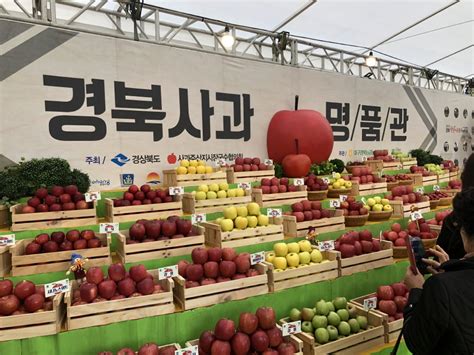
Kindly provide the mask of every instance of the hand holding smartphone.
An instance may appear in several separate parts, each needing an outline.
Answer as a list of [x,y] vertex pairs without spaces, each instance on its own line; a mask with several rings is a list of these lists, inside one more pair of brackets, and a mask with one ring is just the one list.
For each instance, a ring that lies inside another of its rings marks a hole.
[[428,273],[427,266],[422,259],[427,257],[422,240],[418,237],[413,237],[409,235],[406,238],[406,242],[408,254],[410,265],[412,271],[415,275],[418,273],[418,269],[422,275]]

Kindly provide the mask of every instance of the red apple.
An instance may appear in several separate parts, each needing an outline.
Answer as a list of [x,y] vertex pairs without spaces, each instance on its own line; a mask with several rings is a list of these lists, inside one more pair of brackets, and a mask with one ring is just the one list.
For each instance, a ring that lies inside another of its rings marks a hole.
[[261,330],[257,330],[256,332],[252,334],[251,339],[252,347],[257,351],[262,352],[266,350],[269,346],[269,339],[265,331]]
[[258,317],[252,313],[248,312],[245,312],[240,314],[239,321],[239,330],[249,335],[253,334],[256,330],[258,326]]
[[228,319],[220,319],[216,324],[214,332],[216,339],[226,341],[228,341],[234,336],[235,332],[235,326],[233,321]]
[[24,301],[24,307],[26,311],[32,313],[37,311],[43,308],[45,300],[45,296],[40,294],[36,293],[27,297]]
[[139,265],[132,266],[129,270],[129,274],[132,280],[136,282],[139,282],[147,277],[148,273],[146,268],[143,264],[139,264]]
[[0,315],[3,316],[8,316],[12,314],[16,311],[17,311],[20,306],[20,302],[16,295],[9,294],[0,298]]
[[105,280],[99,283],[98,286],[98,293],[101,297],[106,299],[110,299],[115,295],[117,286],[115,282],[115,281],[108,279],[110,280]]
[[267,330],[272,328],[274,327],[276,323],[276,319],[275,312],[272,307],[261,307],[256,310],[256,315],[259,321],[259,325],[263,330]]
[[245,355],[249,353],[251,345],[250,339],[248,335],[244,333],[240,332],[238,332],[232,337],[231,344],[232,350],[234,355]]
[[219,267],[220,274],[221,276],[226,278],[230,278],[234,276],[236,272],[236,265],[234,261],[230,261],[224,260],[220,262]]
[[5,279],[4,280],[0,280],[0,297],[3,297],[12,293],[13,289],[13,284],[11,280]]
[[226,261],[231,261],[235,259],[237,255],[236,251],[232,248],[223,248],[222,251],[222,259]]
[[186,271],[186,279],[190,281],[196,281],[196,282],[201,280],[204,274],[203,267],[201,264],[191,264],[187,266]]
[[205,331],[203,332],[202,332],[199,338],[199,347],[206,353],[210,353],[211,349],[211,346],[215,339],[214,333],[211,331]]
[[203,266],[204,274],[206,278],[210,278],[214,279],[218,277],[219,275],[219,265],[217,262],[213,261],[207,261]]
[[394,291],[395,296],[405,296],[405,295],[408,291],[405,284],[403,282],[399,282],[391,285],[391,286]]
[[131,278],[127,277],[122,280],[118,282],[118,292],[122,295],[126,297],[128,297],[132,295],[136,291],[136,287],[135,283]]
[[269,339],[270,347],[275,348],[276,348],[283,342],[282,331],[276,326],[266,331],[267,335]]
[[382,312],[388,314],[389,316],[393,316],[396,314],[397,310],[397,306],[393,300],[380,300],[378,304],[378,309]]
[[110,279],[116,282],[118,282],[124,279],[126,275],[126,271],[122,263],[115,263],[111,265],[110,265],[108,269],[108,275]]
[[231,355],[231,346],[229,342],[227,341],[222,341],[217,339],[212,343],[210,355]]
[[383,300],[393,300],[395,295],[394,292],[393,288],[390,286],[379,286],[377,289],[377,295],[378,299]]
[[91,302],[97,297],[98,293],[97,285],[93,283],[87,282],[81,284],[80,289],[80,294],[81,300],[87,302]]
[[87,282],[92,283],[97,285],[103,281],[104,277],[102,270],[100,267],[92,267],[90,268],[89,268],[86,274],[86,278]]
[[192,259],[195,264],[200,264],[202,265],[206,263],[208,259],[208,254],[207,249],[206,249],[202,247],[198,247],[193,249],[191,255]]
[[222,249],[218,247],[207,248],[208,260],[211,261],[220,262],[222,257]]

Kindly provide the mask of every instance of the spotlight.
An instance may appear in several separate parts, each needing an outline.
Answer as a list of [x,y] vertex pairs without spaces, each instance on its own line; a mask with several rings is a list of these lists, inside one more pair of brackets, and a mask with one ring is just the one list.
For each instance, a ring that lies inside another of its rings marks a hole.
[[374,56],[372,51],[370,51],[369,56],[365,58],[365,62],[366,66],[371,67],[373,67],[377,65],[377,58]]
[[230,49],[233,47],[235,40],[235,39],[230,30],[228,24],[227,26],[226,24],[225,29],[221,37],[221,41],[223,45],[226,49]]

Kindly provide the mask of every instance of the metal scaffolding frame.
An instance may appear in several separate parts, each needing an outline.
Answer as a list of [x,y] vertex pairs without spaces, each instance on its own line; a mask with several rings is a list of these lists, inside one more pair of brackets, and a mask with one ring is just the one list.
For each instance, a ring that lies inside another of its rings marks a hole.
[[[184,48],[283,65],[369,78],[432,89],[460,93],[468,83],[467,79],[446,73],[429,71],[424,68],[407,65],[394,61],[378,58],[376,67],[365,66],[366,55],[340,49],[320,44],[316,42],[293,37],[289,34],[270,31],[230,23],[145,4],[142,11],[141,21],[137,22],[138,37],[140,41]],[[134,36],[134,26],[133,21],[126,11],[126,1],[114,2],[112,7],[108,0],[87,0],[83,2],[64,0],[31,0],[31,9],[26,8],[19,0],[13,0],[16,6],[15,10],[8,10],[0,4],[0,18],[25,21],[66,29],[133,40]],[[235,44],[229,50],[223,46],[221,36],[227,24],[235,38]]]

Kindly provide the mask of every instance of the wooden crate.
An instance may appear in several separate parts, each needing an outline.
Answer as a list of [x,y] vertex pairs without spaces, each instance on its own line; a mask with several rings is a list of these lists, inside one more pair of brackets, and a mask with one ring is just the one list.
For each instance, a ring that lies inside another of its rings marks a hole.
[[195,200],[195,196],[191,193],[185,193],[183,196],[183,212],[187,214],[203,213],[207,213],[222,212],[224,208],[232,206],[246,204],[252,202],[252,198],[250,190],[245,190],[245,196],[241,197],[232,197],[211,199],[199,200]]
[[408,158],[403,158],[400,160],[403,169],[408,169],[412,166],[416,166],[418,163],[416,158],[412,158],[406,159]]
[[437,225],[429,224],[430,230],[434,232],[437,232],[439,234],[441,230],[442,226],[441,225]]
[[390,191],[393,190],[391,189],[400,185],[398,181],[394,181],[396,182],[387,182],[387,191]]
[[434,185],[438,183],[438,175],[434,174],[435,175],[423,176],[422,177],[422,185],[425,186],[429,186]]
[[296,217],[292,216],[284,215],[283,218],[283,229],[285,237],[304,237],[307,235],[309,227],[314,227],[317,234],[343,230],[345,229],[343,210],[334,210],[330,209],[330,218],[322,218],[317,220],[313,220],[300,222],[296,222]]
[[457,171],[449,172],[449,180],[456,180],[460,178],[460,174],[458,169]]
[[[387,322],[389,317],[386,313],[384,313],[377,309],[374,309],[370,311],[376,313],[383,317],[383,321],[385,332],[385,342],[388,343],[393,339],[397,338],[403,326],[403,319],[396,320],[391,322]],[[363,303],[366,298],[376,297],[376,293],[370,293],[372,294],[365,295],[354,299],[350,301],[352,303],[362,308],[363,308]]]
[[367,166],[371,168],[373,172],[380,172],[383,170],[384,166],[384,162],[381,160],[367,160],[363,163]]
[[390,200],[390,204],[393,208],[393,212],[392,217],[394,218],[398,218],[409,217],[411,213],[411,209],[413,205],[419,209],[417,210],[421,212],[421,213],[425,213],[430,212],[430,200],[416,203],[408,204],[403,204],[403,202],[398,200]]
[[10,246],[0,246],[0,277],[4,277],[8,275],[10,273],[11,267],[11,255],[9,251]]
[[444,170],[442,174],[437,174],[437,183],[439,184],[444,183],[448,183],[450,180],[450,174],[449,170]]
[[197,247],[204,246],[204,228],[197,225],[193,225],[192,229],[197,235],[181,238],[155,241],[151,242],[130,244],[125,244],[129,237],[129,231],[127,230],[120,231],[117,235],[117,253],[121,258],[123,263],[131,263],[168,258],[170,257],[186,255],[190,255],[193,249]]
[[261,274],[257,276],[248,277],[240,279],[207,285],[190,288],[185,288],[185,279],[179,275],[174,278],[175,285],[174,292],[174,299],[176,304],[183,310],[187,310],[196,308],[209,306],[234,300],[238,300],[259,295],[267,294],[269,292],[268,287],[268,268],[264,263],[259,263],[254,266]]
[[342,276],[351,275],[358,272],[363,272],[389,265],[394,263],[393,257],[392,242],[383,240],[380,243],[381,250],[379,251],[360,255],[349,258],[344,258],[340,257],[340,253],[338,251],[339,269],[339,275]]
[[308,199],[308,196],[305,185],[297,186],[297,191],[293,192],[289,192],[269,194],[263,194],[261,188],[252,188],[252,201],[258,203],[260,207],[270,207],[275,206],[288,205],[303,200]]
[[443,188],[445,189],[440,189],[441,192],[447,193],[451,195],[451,196],[455,196],[458,192],[461,192],[461,189],[455,189],[447,188]]
[[[376,344],[384,344],[384,330],[383,318],[380,314],[373,311],[367,312],[361,307],[355,305],[357,315],[362,315],[367,317],[368,321],[369,329],[348,336],[322,345],[318,344],[313,334],[301,332],[294,335],[301,339],[304,344],[303,353],[306,355],[335,354],[333,353],[341,354],[345,353],[350,354],[356,354],[365,350],[370,350]],[[279,321],[281,324],[288,322],[289,318],[285,318]],[[358,349],[356,353],[355,349]]]
[[31,338],[56,334],[60,332],[65,313],[65,310],[62,304],[63,294],[54,295],[53,302],[53,310],[47,311],[6,316],[1,317],[0,328],[0,342],[5,341]]
[[327,262],[304,266],[293,269],[288,269],[280,272],[276,272],[274,267],[271,263],[265,262],[268,267],[269,271],[268,275],[270,292],[273,292],[285,289],[322,281],[335,279],[339,276],[338,263],[338,254],[333,251],[322,251],[323,257],[329,261]]
[[226,172],[222,170],[218,170],[211,173],[205,174],[186,174],[178,175],[176,170],[163,170],[163,186],[167,187],[182,186],[196,186],[204,184],[207,185],[215,183],[227,183],[227,177]]
[[423,178],[422,174],[405,174],[408,176],[413,180],[413,185],[416,186],[424,186],[424,176]]
[[275,177],[275,173],[274,166],[271,164],[270,169],[266,170],[250,171],[234,172],[233,167],[226,168],[227,182],[230,184],[246,182],[258,182],[264,178],[271,178]]
[[210,222],[204,222],[200,224],[205,228],[205,245],[212,247],[229,247],[233,248],[263,243],[280,241],[284,239],[283,228],[283,218],[271,217],[269,219],[271,224],[267,226],[260,226],[253,228],[247,228],[243,230],[235,229],[229,232],[223,232],[218,224]]
[[113,203],[113,199],[105,198],[105,204],[106,214],[105,218],[107,222],[116,222],[135,221],[141,219],[150,219],[165,218],[172,215],[176,215],[180,216],[183,214],[182,207],[181,197],[178,195],[174,196],[174,202],[138,205],[117,207],[114,207]]
[[72,254],[77,253],[88,259],[86,267],[110,265],[112,261],[110,252],[111,238],[105,234],[100,234],[96,233],[96,235],[102,242],[103,247],[66,251],[62,251],[29,255],[25,255],[25,249],[27,244],[34,240],[32,239],[25,239],[17,241],[16,245],[10,247],[10,251],[12,260],[12,276],[18,276],[34,274],[39,274],[51,272],[66,272],[70,265]]
[[307,191],[308,196],[308,200],[313,201],[321,201],[326,199],[328,194],[328,190],[321,190],[319,191]]
[[10,223],[10,217],[9,219],[10,212],[8,208],[4,205],[0,205],[0,228],[5,227],[7,227]]
[[10,210],[12,214],[12,222],[11,231],[37,230],[55,228],[65,228],[83,226],[93,225],[98,223],[96,208],[97,202],[93,201],[93,208],[80,210],[55,211],[49,212],[20,213],[22,208],[26,204],[18,204],[11,207]]
[[72,306],[73,296],[74,291],[80,287],[77,282],[73,281],[71,285],[71,291],[66,293],[65,297],[65,301],[67,309],[67,320],[66,325],[68,330],[84,328],[103,325],[155,316],[172,313],[176,310],[173,301],[173,293],[174,283],[172,279],[158,280],[158,270],[151,270],[149,271],[153,276],[154,280],[162,286],[164,290],[162,293],[132,297],[116,300],[110,300],[101,302]]
[[383,182],[362,184],[355,182],[353,184],[355,192],[355,196],[364,196],[376,194],[385,193],[387,192],[387,182],[385,181]]
[[399,170],[403,168],[403,166],[401,162],[397,161],[393,161],[391,162],[383,162],[383,169],[388,170]]

